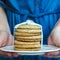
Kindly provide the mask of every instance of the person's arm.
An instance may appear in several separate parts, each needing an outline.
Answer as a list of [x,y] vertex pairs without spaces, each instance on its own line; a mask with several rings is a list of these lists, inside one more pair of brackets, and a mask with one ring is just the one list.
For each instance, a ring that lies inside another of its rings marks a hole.
[[0,7],[0,32],[3,31],[9,32],[10,33],[9,25],[8,24],[6,15],[3,9],[3,8]]
[[[52,45],[60,48],[60,18],[55,25],[55,26],[50,35],[49,36],[48,41],[48,45]],[[44,56],[46,57],[55,58],[60,57],[60,51],[56,51],[54,52],[50,52],[45,54]]]
[[[50,35],[48,39],[48,44],[52,45],[50,43],[50,41],[54,41],[52,42],[56,45],[54,46],[60,47],[60,18],[55,25],[55,26]],[[50,38],[51,38],[51,39],[50,40]]]
[[[14,37],[11,35],[9,25],[8,24],[6,15],[4,9],[0,7],[0,47],[2,47],[8,45],[13,45],[14,43]],[[12,57],[12,56],[17,57],[19,55],[16,53],[12,53],[0,51],[0,56],[5,56],[3,57],[7,56]]]

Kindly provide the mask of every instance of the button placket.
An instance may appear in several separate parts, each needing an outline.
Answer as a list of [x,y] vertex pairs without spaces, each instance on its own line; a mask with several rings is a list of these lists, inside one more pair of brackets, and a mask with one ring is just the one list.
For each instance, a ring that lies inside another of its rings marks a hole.
[[37,16],[39,13],[39,4],[38,0],[35,0],[35,4],[34,2],[35,8],[35,12],[34,12]]
[[38,2],[35,2],[35,6],[38,6]]

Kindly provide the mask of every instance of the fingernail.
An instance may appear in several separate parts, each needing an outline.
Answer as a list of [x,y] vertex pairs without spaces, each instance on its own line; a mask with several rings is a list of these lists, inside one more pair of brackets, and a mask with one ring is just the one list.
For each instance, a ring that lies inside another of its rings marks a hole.
[[7,53],[7,54],[10,58],[12,55],[13,54]]

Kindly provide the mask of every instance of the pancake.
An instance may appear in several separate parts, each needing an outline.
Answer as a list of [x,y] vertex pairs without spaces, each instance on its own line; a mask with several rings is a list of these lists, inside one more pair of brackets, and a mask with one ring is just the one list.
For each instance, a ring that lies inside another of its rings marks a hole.
[[20,25],[16,28],[15,29],[14,36],[15,34],[15,39],[14,43],[15,47],[14,49],[16,50],[27,51],[37,51],[41,49],[41,45],[42,35],[42,27],[37,24],[38,25],[31,25],[27,24],[23,24],[21,25]]
[[17,36],[28,36],[26,37],[31,36],[37,36],[42,34],[40,33],[28,33],[16,32],[15,30],[14,34]]
[[29,49],[23,48],[25,49],[18,48],[14,48],[14,50],[23,51],[37,51],[41,49],[42,48],[37,48]]
[[15,45],[15,47],[22,48],[35,48],[40,47],[40,44],[32,45],[33,44],[26,45],[22,44],[24,45]]
[[42,28],[38,25],[31,25],[27,24],[23,24],[17,27],[19,28],[23,28],[21,29],[28,28],[35,29],[36,27],[36,29],[40,28],[38,29]]
[[[41,28],[16,28],[19,29],[24,29],[27,30],[25,29],[32,30],[41,30]],[[15,30],[16,30],[16,29],[15,28]]]
[[42,37],[40,36],[32,36],[26,37],[20,36],[16,36],[17,39],[40,39]]
[[16,29],[16,32],[26,32],[30,33],[35,32],[39,32],[40,34],[41,30],[33,30],[25,29],[27,30],[23,29]]
[[34,44],[36,44],[34,45],[39,44],[40,46],[40,42],[23,42],[15,40],[14,43],[15,44],[20,45],[18,44],[28,45],[31,44],[29,45]]
[[16,39],[14,40],[25,42],[38,42],[42,40],[38,38],[39,39]]

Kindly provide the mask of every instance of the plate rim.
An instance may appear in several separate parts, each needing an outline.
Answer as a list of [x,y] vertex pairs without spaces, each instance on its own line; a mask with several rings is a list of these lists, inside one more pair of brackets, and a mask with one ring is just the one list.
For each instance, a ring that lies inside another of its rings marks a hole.
[[7,46],[0,48],[0,50],[8,52],[18,52],[16,53],[21,52],[31,53],[35,53],[36,52],[36,53],[40,52],[38,53],[42,52],[40,53],[47,52],[51,52],[60,50],[60,48],[50,45],[42,45],[44,46],[48,46],[57,48],[59,49],[51,50],[40,51],[42,50],[37,51],[19,51],[9,50],[9,51],[3,48],[10,47],[14,47],[14,45],[10,45],[12,46]]

